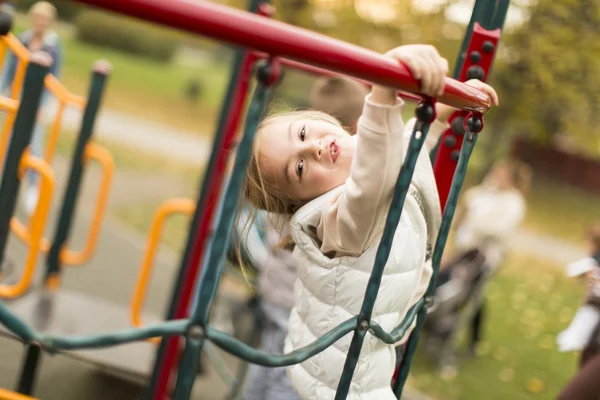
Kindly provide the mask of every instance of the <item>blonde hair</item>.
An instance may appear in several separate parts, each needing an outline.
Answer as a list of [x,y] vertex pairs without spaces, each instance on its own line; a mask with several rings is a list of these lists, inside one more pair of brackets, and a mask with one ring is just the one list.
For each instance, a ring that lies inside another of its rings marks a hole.
[[302,203],[279,190],[271,183],[267,182],[261,171],[260,164],[260,149],[261,133],[267,127],[283,120],[288,120],[291,122],[303,120],[311,120],[324,121],[332,124],[341,127],[340,122],[334,117],[324,112],[313,110],[298,110],[274,114],[265,118],[258,127],[256,137],[253,146],[251,158],[246,173],[246,177],[243,190],[243,196],[254,208],[276,214],[292,214]]
[[31,17],[31,15],[42,15],[52,20],[56,19],[57,11],[54,5],[47,1],[38,1],[30,7],[28,13]]
[[336,117],[346,129],[353,129],[362,113],[364,99],[368,91],[367,87],[361,83],[355,80],[345,77],[339,76],[337,77],[324,77],[317,79],[312,89],[310,97],[312,108],[332,115]]
[[[255,223],[259,211],[264,211],[273,216],[288,218],[301,206],[302,202],[277,189],[274,184],[266,179],[261,170],[260,163],[260,148],[261,134],[265,128],[275,123],[287,120],[291,122],[303,120],[324,121],[340,127],[340,122],[334,117],[324,112],[313,110],[298,110],[273,114],[265,118],[258,127],[252,150],[252,154],[246,172],[245,180],[242,192],[243,200],[250,204],[249,218],[245,222],[242,231],[242,237],[246,237],[251,227]],[[289,249],[293,247],[293,243],[288,235],[281,243],[281,247]],[[239,222],[240,212],[237,217]]]

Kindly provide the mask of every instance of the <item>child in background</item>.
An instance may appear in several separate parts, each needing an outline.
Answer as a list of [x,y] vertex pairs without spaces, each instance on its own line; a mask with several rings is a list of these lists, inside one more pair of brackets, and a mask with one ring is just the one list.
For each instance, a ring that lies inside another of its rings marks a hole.
[[[529,167],[517,161],[504,161],[497,162],[481,184],[466,191],[459,205],[459,212],[456,219],[457,227],[453,251],[463,254],[473,250],[478,250],[483,256],[485,268],[489,273],[493,273],[501,263],[504,257],[508,241],[515,233],[521,224],[526,214],[526,206],[525,195],[529,189],[531,178],[531,172]],[[472,354],[476,354],[476,348],[482,337],[482,328],[484,320],[485,302],[483,298],[472,320],[470,350]],[[438,283],[448,278],[451,272],[442,265],[443,270],[438,279]]]
[[[55,31],[51,29],[57,15],[56,8],[50,3],[46,1],[38,1],[30,7],[28,14],[32,27],[21,34],[17,37],[30,52],[43,51],[49,54],[53,60],[49,72],[59,79],[63,60],[63,48],[61,40]],[[31,142],[31,150],[33,156],[43,157],[45,128],[42,116],[50,98],[49,92],[45,90],[40,101],[39,111]],[[28,215],[32,213],[38,202],[39,193],[37,172],[28,171],[27,185],[23,198],[25,211]],[[5,62],[0,91],[5,92],[12,89],[13,82],[18,64],[18,59],[11,51]]]
[[[286,221],[275,217],[268,217],[266,213],[261,212],[246,238],[246,249],[248,260],[259,272],[259,293],[261,298],[260,305],[264,318],[264,325],[261,337],[260,349],[271,354],[283,354],[284,340],[288,332],[288,322],[293,305],[293,288],[296,277],[296,269],[291,250],[284,245],[290,234]],[[316,80],[310,95],[311,105],[313,109],[334,114],[351,133],[355,133],[357,122],[361,114],[365,95],[369,92],[365,86],[349,78],[341,77],[325,77]],[[244,400],[278,400],[299,399],[298,395],[293,389],[284,368],[274,368],[252,365],[250,369],[247,388],[243,397]],[[238,231],[242,232],[249,218],[248,211],[244,210],[239,221]]]
[[[592,337],[600,322],[600,222],[590,229],[588,240],[589,257],[582,259],[567,266],[567,276],[573,277],[582,276],[586,278],[588,289],[585,304],[579,308],[568,328],[559,334],[557,340],[559,348],[561,352],[584,350],[581,364],[583,364],[590,354],[590,345],[595,344],[595,338]],[[597,346],[594,353],[598,352]]]
[[[355,137],[350,136],[337,119],[326,113],[314,111],[287,112],[268,117],[259,125],[244,189],[245,199],[256,209],[291,217],[289,228],[295,245],[293,253],[298,275],[285,350],[289,352],[306,346],[342,322],[359,313],[377,249],[414,122],[404,125],[401,115],[403,104],[393,89],[374,86],[366,99]],[[431,276],[431,244],[437,236],[441,215],[432,166],[426,149],[419,156],[410,192],[406,199],[403,215],[394,234],[394,240],[373,313],[373,320],[389,332],[402,321],[408,309],[424,294]],[[352,335],[348,334],[326,349],[305,362],[288,367],[292,385],[303,400],[334,399]],[[350,385],[349,399],[395,400],[390,384],[396,364],[395,346],[384,343],[368,333]],[[420,80],[423,94],[439,97],[443,92],[448,64],[432,46],[410,45],[391,50],[387,56],[406,65],[416,79]],[[488,93],[494,105],[498,103],[494,90],[477,80],[469,83]],[[453,109],[439,104],[438,118],[444,122]]]
[[369,91],[365,85],[353,79],[341,76],[334,77],[323,77],[317,79],[310,94],[311,108],[331,115],[335,117],[347,131],[354,135],[356,132],[358,120],[362,112],[365,97]]

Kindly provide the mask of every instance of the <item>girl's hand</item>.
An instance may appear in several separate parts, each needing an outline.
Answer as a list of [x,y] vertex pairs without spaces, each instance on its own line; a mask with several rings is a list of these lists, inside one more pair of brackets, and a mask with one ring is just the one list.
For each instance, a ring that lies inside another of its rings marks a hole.
[[[389,51],[385,55],[403,63],[410,71],[413,77],[421,81],[421,90],[423,94],[433,97],[442,95],[444,90],[444,79],[447,75],[449,70],[448,61],[444,58],[440,56],[435,47],[428,45],[405,45]],[[371,99],[375,102],[382,104],[394,104],[397,100],[396,90],[373,85]]]
[[410,71],[414,78],[421,81],[421,90],[423,94],[433,97],[442,95],[444,91],[444,79],[447,75],[449,70],[448,60],[440,56],[436,48],[430,45],[405,45],[389,51],[386,55],[404,63]]
[[[491,86],[476,79],[473,79],[465,82],[466,84],[476,88],[486,93],[490,98],[491,102],[493,106],[499,106],[499,101],[498,96],[495,90]],[[450,106],[443,104],[438,103],[436,106],[436,111],[437,119],[443,122],[447,122],[451,114],[457,110]]]

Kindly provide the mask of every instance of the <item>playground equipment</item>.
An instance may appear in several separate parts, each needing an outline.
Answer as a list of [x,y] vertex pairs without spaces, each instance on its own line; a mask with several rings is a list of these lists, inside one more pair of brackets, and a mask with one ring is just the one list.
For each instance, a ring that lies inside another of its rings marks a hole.
[[[89,160],[99,163],[103,169],[103,176],[94,214],[94,219],[84,247],[81,251],[73,251],[66,248],[63,236],[64,229],[57,231],[57,236],[52,243],[43,236],[54,186],[54,177],[51,165],[61,129],[62,118],[67,105],[82,110],[88,105],[83,97],[71,94],[53,75],[47,74],[43,81],[45,89],[57,100],[58,106],[49,134],[43,159],[39,159],[28,154],[24,155],[19,173],[22,178],[26,169],[35,169],[41,175],[40,200],[37,208],[30,220],[28,228],[14,216],[11,220],[10,226],[15,235],[30,248],[20,280],[12,285],[0,285],[0,298],[15,298],[24,294],[29,287],[36,268],[36,262],[39,251],[46,253],[51,251],[53,264],[58,264],[58,255],[60,251],[60,263],[72,265],[80,265],[88,261],[93,255],[107,201],[114,168],[114,163],[109,153],[101,146],[89,142],[91,129],[84,129],[79,137],[78,150],[73,159],[72,173],[80,172]],[[25,73],[31,54],[13,34],[9,33],[0,39],[0,56],[4,56],[7,50],[11,51],[18,60],[12,86],[10,98],[3,98],[0,107],[6,111],[6,117],[0,140],[0,157],[4,160],[7,156],[7,146],[15,129],[19,132],[21,127],[16,126],[15,118],[21,103],[19,99],[24,83]],[[67,195],[63,210],[64,217],[60,221],[66,221],[72,211],[66,207],[71,196]],[[73,177],[68,190],[78,190],[79,180]],[[46,278],[50,281],[56,278],[54,274]],[[56,285],[56,281],[50,284]]]
[[[159,349],[147,398],[163,399],[168,391],[181,337],[185,336],[186,348],[180,363],[174,398],[188,399],[197,370],[197,360],[207,340],[248,361],[270,366],[279,366],[302,362],[350,332],[355,333],[336,397],[342,399],[346,397],[364,336],[370,332],[387,343],[398,342],[416,317],[417,327],[409,339],[405,358],[394,391],[400,396],[432,293],[434,282],[468,161],[477,137],[483,126],[481,115],[489,106],[487,97],[477,90],[447,78],[445,94],[438,100],[462,109],[451,118],[452,130],[444,133],[435,161],[436,178],[445,210],[441,229],[434,251],[434,276],[426,295],[411,310],[402,324],[391,332],[385,332],[369,318],[389,251],[391,234],[399,220],[415,161],[433,117],[433,99],[424,99],[417,109],[418,122],[413,133],[407,158],[401,171],[375,265],[360,314],[337,327],[308,347],[283,356],[275,357],[257,351],[229,336],[215,330],[208,323],[208,312],[218,285],[239,191],[254,132],[271,91],[280,79],[281,65],[310,65],[324,71],[339,73],[418,95],[419,83],[412,78],[407,69],[376,53],[265,18],[270,12],[256,0],[250,10],[264,15],[258,16],[203,1],[189,2],[182,0],[131,0],[127,2],[114,2],[106,0],[79,0],[88,4],[222,40],[257,51],[239,50],[236,55],[231,79],[219,122],[217,135],[190,228],[190,233],[167,318],[171,321],[142,328],[94,336],[61,336],[44,332],[43,328],[32,329],[24,323],[36,308],[36,301],[42,299],[44,292],[36,298],[23,297],[23,308],[0,306],[0,319],[11,333],[29,345],[19,393],[31,393],[33,376],[41,350],[81,354],[83,348],[98,348],[164,336]],[[30,138],[32,125],[27,119],[36,107],[47,68],[32,61],[27,69],[21,102],[16,118],[15,131],[25,133],[10,143],[0,193],[0,256],[6,247],[6,236],[19,182],[18,170],[20,158]],[[480,0],[476,3],[471,23],[462,50],[458,78],[472,77],[487,78],[509,1],[485,2]],[[233,146],[255,62],[268,53],[268,59],[256,69],[258,84],[247,114],[245,131],[237,151],[234,169],[225,190],[218,220],[215,216],[221,195],[229,151]],[[98,106],[105,75],[96,74],[98,84],[92,87],[86,110],[90,132]],[[191,318],[185,320],[200,269],[203,265],[198,299]],[[74,184],[69,196],[65,196],[62,215],[72,213],[79,184]],[[65,222],[58,238],[61,244],[52,253],[54,258],[68,236],[69,222]],[[81,307],[89,307],[85,313],[111,312],[90,300]],[[54,293],[67,301],[80,298],[62,291]],[[61,268],[49,267],[46,277],[59,275]],[[492,19],[477,26],[483,15],[496,15]],[[74,172],[70,181],[80,182],[80,173]],[[209,254],[204,255],[210,235],[212,240]],[[129,359],[133,364],[138,361],[132,351]],[[81,158],[85,143],[77,146]],[[440,175],[441,168],[453,173]],[[153,346],[147,342],[140,342],[139,346]],[[185,205],[185,213],[192,209]]]

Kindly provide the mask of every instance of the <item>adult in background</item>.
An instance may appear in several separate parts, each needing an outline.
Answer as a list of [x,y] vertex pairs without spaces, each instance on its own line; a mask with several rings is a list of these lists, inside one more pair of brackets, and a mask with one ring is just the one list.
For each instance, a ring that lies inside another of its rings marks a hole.
[[[51,29],[57,15],[56,8],[48,1],[39,1],[32,5],[28,12],[31,27],[17,37],[30,52],[43,51],[49,54],[52,58],[53,62],[50,68],[50,73],[59,78],[63,59],[63,46],[57,33]],[[45,126],[41,118],[48,103],[49,94],[46,89],[42,95],[37,123],[35,125],[31,143],[31,152],[34,156],[43,157]],[[27,213],[31,214],[36,207],[39,195],[38,174],[34,172],[29,172],[24,197],[24,207]],[[10,53],[6,62],[0,90],[4,93],[11,90],[19,60],[14,54]]]

